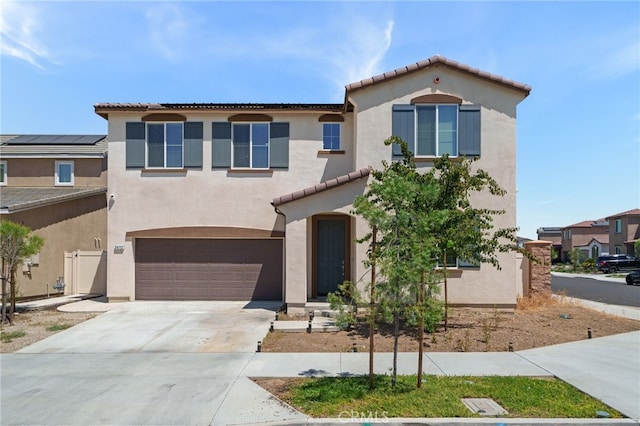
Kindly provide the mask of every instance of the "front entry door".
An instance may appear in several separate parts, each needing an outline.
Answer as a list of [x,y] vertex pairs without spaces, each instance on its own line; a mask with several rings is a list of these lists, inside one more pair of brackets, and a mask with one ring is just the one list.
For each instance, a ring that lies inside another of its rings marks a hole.
[[337,291],[339,286],[347,277],[349,269],[348,260],[349,258],[348,253],[349,249],[348,240],[348,217],[323,217],[315,218],[315,270],[315,287],[317,296],[326,296],[328,293]]

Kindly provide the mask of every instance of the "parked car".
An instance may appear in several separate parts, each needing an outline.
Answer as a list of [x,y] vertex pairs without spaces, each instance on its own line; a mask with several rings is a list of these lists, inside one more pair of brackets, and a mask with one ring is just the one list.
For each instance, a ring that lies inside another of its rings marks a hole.
[[636,270],[626,275],[626,283],[629,285],[636,285],[636,284],[640,285],[640,270]]
[[625,254],[615,254],[600,256],[596,259],[596,268],[600,271],[610,273],[614,273],[621,270],[632,270],[640,267],[640,260],[633,256]]

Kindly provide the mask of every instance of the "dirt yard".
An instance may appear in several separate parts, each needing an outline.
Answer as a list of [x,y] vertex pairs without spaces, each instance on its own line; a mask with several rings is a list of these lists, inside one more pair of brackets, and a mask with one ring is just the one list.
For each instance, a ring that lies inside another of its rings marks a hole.
[[65,329],[94,317],[99,314],[94,312],[61,312],[54,309],[46,309],[42,310],[27,311],[15,314],[13,325],[3,325],[1,329],[0,353],[9,353],[14,352]]
[[[442,325],[433,333],[425,333],[424,346],[427,352],[486,352],[508,351],[510,346],[515,351],[586,339],[590,328],[593,338],[640,330],[640,321],[616,317],[605,314],[556,299],[544,299],[544,300],[521,302],[516,310],[509,311],[490,309],[470,309],[466,308],[450,309],[447,331]],[[339,352],[352,351],[355,345],[358,351],[369,351],[369,324],[359,324],[350,331],[322,333],[296,333],[274,332],[268,334],[263,342],[262,351],[267,352]],[[374,347],[376,352],[393,352],[393,333],[391,325],[378,328],[374,337]],[[414,352],[418,350],[417,330],[407,329],[402,331],[399,341],[399,352]]]
[[[585,339],[590,328],[594,338],[636,330],[640,330],[640,322],[608,315],[553,299],[522,303],[516,311],[461,309],[451,309],[447,332],[441,325],[434,334],[425,333],[425,349],[432,352],[479,351],[508,351],[510,342],[514,351]],[[14,352],[69,327],[94,317],[100,313],[68,313],[49,309],[17,313],[13,325],[3,326],[0,353]],[[358,351],[369,351],[368,325],[364,324],[347,331],[324,333],[288,333],[278,332],[268,333],[263,342],[262,350],[266,352],[321,352],[352,351],[355,342]],[[389,352],[393,350],[392,328],[386,326],[377,330],[374,344],[376,352]],[[399,343],[399,351],[417,351],[416,333],[414,329],[403,330]]]

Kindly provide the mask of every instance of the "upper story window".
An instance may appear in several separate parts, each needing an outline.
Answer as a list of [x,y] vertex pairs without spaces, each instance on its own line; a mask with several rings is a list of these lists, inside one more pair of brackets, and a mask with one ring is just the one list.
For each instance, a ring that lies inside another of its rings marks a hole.
[[620,218],[615,220],[615,233],[622,233],[622,218],[621,220]]
[[341,127],[340,123],[323,123],[323,150],[341,150]]
[[139,168],[149,168],[162,169],[201,168],[203,155],[203,122],[170,122],[126,122],[126,167],[130,169]]
[[232,127],[233,159],[232,163],[234,168],[268,169],[270,167],[269,158],[269,142],[270,138],[269,131],[269,123],[234,123]]
[[149,123],[147,126],[147,167],[152,168],[183,168],[183,123]]
[[7,185],[7,162],[5,161],[0,161],[0,186],[3,185]]
[[[451,156],[466,156],[475,157],[480,156],[481,141],[480,126],[480,107],[476,105],[440,104],[412,104],[410,105],[394,105],[392,111],[392,135],[401,137],[407,143],[409,148],[414,154],[416,158],[425,157],[435,157],[447,154]],[[393,145],[393,155],[398,156],[402,154],[399,146]]]
[[212,168],[237,169],[255,169],[259,170],[276,169],[287,169],[289,165],[289,122],[220,122],[212,122],[212,155],[211,164]]
[[415,120],[416,124],[415,146],[413,150],[416,156],[441,156],[445,154],[452,156],[457,156],[458,150],[457,132],[458,122],[458,105],[418,105],[415,110],[416,116]]
[[74,161],[55,161],[55,185],[60,186],[74,186]]

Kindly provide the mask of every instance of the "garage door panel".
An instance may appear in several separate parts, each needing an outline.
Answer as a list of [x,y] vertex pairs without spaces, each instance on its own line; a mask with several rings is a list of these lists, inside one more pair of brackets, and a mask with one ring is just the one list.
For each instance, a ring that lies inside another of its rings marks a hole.
[[282,300],[282,239],[247,240],[137,239],[135,244],[136,270],[136,299],[146,300]]
[[163,285],[150,283],[149,285],[139,287],[136,293],[136,297],[142,300],[175,300],[174,286],[170,284]]

